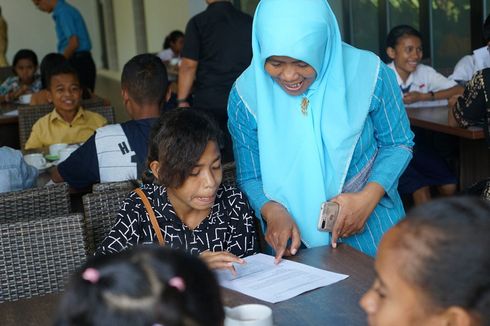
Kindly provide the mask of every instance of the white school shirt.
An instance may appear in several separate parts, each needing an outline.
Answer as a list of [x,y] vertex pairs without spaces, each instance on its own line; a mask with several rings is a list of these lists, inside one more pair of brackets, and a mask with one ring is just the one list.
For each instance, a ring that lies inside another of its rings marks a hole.
[[457,81],[461,81],[468,82],[476,72],[490,67],[490,46],[485,46],[478,49],[474,50],[472,55],[467,55],[460,59],[456,65],[452,74],[449,79]]
[[[424,93],[435,92],[447,89],[458,84],[454,81],[449,79],[439,73],[432,67],[422,64],[418,64],[416,70],[410,74],[405,83],[403,81],[396,70],[393,62],[387,64],[395,73],[400,90],[408,88],[408,92],[417,92]],[[423,101],[405,105],[407,107],[416,107],[439,106],[447,106],[447,100],[430,101]]]

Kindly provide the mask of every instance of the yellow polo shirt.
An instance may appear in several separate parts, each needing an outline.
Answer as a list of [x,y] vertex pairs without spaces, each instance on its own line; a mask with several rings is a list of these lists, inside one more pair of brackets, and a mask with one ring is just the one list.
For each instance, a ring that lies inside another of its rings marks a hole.
[[33,126],[30,136],[25,145],[25,149],[29,149],[46,147],[52,144],[61,143],[65,143],[69,144],[85,142],[89,137],[93,135],[96,129],[107,124],[107,121],[104,117],[97,113],[85,110],[80,107],[75,117],[71,123],[66,122],[55,110],[39,119]]

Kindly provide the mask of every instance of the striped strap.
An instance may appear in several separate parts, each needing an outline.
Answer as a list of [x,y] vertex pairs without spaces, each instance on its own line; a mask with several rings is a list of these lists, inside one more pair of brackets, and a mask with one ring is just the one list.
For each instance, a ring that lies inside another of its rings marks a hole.
[[136,188],[134,191],[138,194],[144,205],[149,216],[150,220],[150,221],[155,232],[158,240],[158,242],[161,246],[165,246],[165,241],[162,234],[161,230],[155,216],[153,209],[150,204],[147,197],[144,192],[140,188]]

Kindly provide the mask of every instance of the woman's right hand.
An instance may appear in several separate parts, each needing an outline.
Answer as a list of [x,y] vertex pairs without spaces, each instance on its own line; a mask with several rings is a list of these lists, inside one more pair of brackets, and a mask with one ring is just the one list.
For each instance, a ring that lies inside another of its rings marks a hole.
[[199,257],[205,262],[210,269],[226,269],[230,270],[233,275],[236,275],[236,271],[234,267],[233,268],[233,263],[244,264],[246,261],[238,257],[229,252],[225,251],[221,251],[213,252],[208,250],[201,253]]
[[[276,264],[280,262],[283,256],[295,255],[301,244],[300,231],[285,207],[278,203],[273,201],[269,201],[262,207],[261,212],[263,217],[267,224],[267,230],[265,235],[265,239],[274,250],[276,254],[275,259]],[[291,243],[290,247],[287,247],[287,243],[289,239],[291,239]]]

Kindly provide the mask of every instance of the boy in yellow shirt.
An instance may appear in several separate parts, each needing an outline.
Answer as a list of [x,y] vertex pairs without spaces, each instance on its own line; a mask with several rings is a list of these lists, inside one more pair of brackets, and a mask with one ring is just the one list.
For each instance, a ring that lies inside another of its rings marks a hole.
[[48,82],[47,89],[49,93],[48,98],[54,105],[54,110],[41,118],[34,124],[30,136],[25,145],[25,149],[29,149],[45,147],[57,143],[66,143],[71,144],[84,142],[93,134],[96,129],[105,125],[108,121],[99,114],[94,112],[84,110],[80,105],[81,97],[81,89],[78,77],[76,71],[66,63],[55,68],[47,78]]

